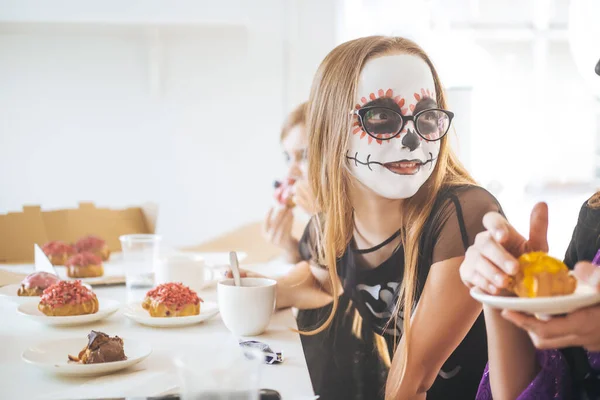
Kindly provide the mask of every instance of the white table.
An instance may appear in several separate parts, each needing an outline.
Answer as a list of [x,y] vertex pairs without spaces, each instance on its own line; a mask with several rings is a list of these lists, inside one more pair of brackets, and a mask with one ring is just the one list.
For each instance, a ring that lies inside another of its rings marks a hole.
[[[181,328],[153,328],[139,325],[123,316],[121,311],[104,320],[82,326],[55,328],[42,325],[17,314],[16,304],[0,301],[0,399],[76,399],[106,397],[146,396],[177,392],[177,377],[172,361],[178,354],[194,352],[209,361],[218,355],[218,346],[237,346],[237,340],[226,329],[219,316],[203,323]],[[85,337],[92,328],[113,335],[136,339],[150,343],[154,352],[142,363],[120,373],[100,377],[82,378],[68,378],[47,374],[21,360],[21,352],[41,340]],[[314,398],[313,392],[299,335],[289,329],[298,327],[290,309],[275,313],[267,332],[256,339],[268,343],[275,351],[282,351],[285,358],[284,363],[277,365],[265,365],[262,370],[261,387],[274,389],[280,392],[284,400],[306,400]],[[125,303],[126,291],[124,286],[109,287],[98,287],[94,289],[98,296],[115,299]],[[216,296],[215,289],[199,293],[205,300],[214,300]]]

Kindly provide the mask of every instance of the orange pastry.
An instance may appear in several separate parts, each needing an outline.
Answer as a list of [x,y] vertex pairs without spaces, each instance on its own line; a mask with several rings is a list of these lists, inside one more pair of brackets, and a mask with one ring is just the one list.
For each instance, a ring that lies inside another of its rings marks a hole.
[[67,269],[67,276],[74,278],[84,278],[99,277],[104,274],[104,269],[102,263],[102,259],[98,256],[89,252],[84,252],[75,255],[68,259],[65,265]]
[[60,278],[53,274],[46,272],[36,272],[27,276],[21,283],[21,285],[17,292],[18,296],[41,296],[44,290],[50,286],[60,281]]
[[50,241],[42,246],[42,249],[53,265],[58,266],[64,265],[65,263],[71,255],[75,254],[75,249],[70,245],[62,241]]
[[107,244],[106,244],[105,240],[95,236],[90,235],[80,239],[76,242],[74,246],[75,250],[79,253],[86,252],[90,252],[100,257],[101,257],[102,261],[107,261],[110,256],[110,251]]
[[81,281],[61,281],[44,290],[38,308],[44,314],[50,316],[69,316],[91,314],[96,313],[99,309],[99,304],[96,295],[89,289],[81,284]]
[[515,280],[512,289],[519,297],[528,297],[530,298],[566,295],[573,293],[576,288],[577,282],[575,278],[569,274],[569,270],[565,264],[559,260],[552,257],[543,252],[532,252],[521,255],[518,260],[520,267],[519,273],[515,276]]
[[180,283],[166,283],[158,286],[147,293],[142,305],[143,308],[147,310],[152,317],[181,317],[200,314],[200,303],[204,301],[192,290],[188,287]]

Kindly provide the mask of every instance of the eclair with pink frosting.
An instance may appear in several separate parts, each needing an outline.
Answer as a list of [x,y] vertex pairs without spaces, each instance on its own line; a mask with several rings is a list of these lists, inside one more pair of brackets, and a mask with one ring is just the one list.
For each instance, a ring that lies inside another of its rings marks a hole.
[[24,278],[17,292],[18,296],[41,296],[44,290],[50,286],[60,281],[60,278],[53,274],[46,272],[36,272],[31,274]]

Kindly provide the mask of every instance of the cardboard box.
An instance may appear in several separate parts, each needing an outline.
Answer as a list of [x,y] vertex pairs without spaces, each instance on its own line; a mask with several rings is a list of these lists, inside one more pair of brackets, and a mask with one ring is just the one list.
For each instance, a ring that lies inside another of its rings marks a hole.
[[80,203],[78,209],[67,209],[43,211],[40,206],[24,206],[22,212],[16,212],[0,215],[0,263],[33,263],[33,244],[41,245],[52,240],[61,240],[69,243],[73,243],[83,236],[93,234],[104,239],[112,252],[121,250],[119,236],[124,234],[139,233],[154,233],[158,209],[157,205],[153,204],[123,209],[96,208],[93,203]]

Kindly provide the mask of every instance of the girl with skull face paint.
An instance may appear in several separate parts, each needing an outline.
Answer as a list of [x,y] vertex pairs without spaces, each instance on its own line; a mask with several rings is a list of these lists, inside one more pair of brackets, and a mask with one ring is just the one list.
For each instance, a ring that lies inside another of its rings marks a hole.
[[320,214],[312,219],[300,242],[300,253],[307,262],[299,264],[289,276],[278,281],[278,307],[293,306],[299,308],[298,323],[315,392],[325,399],[397,399],[474,398],[487,358],[485,331],[480,305],[472,299],[460,279],[458,269],[468,247],[482,228],[482,216],[489,211],[501,212],[499,204],[488,192],[477,186],[450,150],[446,135],[454,115],[447,110],[443,89],[432,63],[420,47],[407,39],[377,36],[358,39],[338,46],[325,58],[314,79],[309,102],[309,176]]

